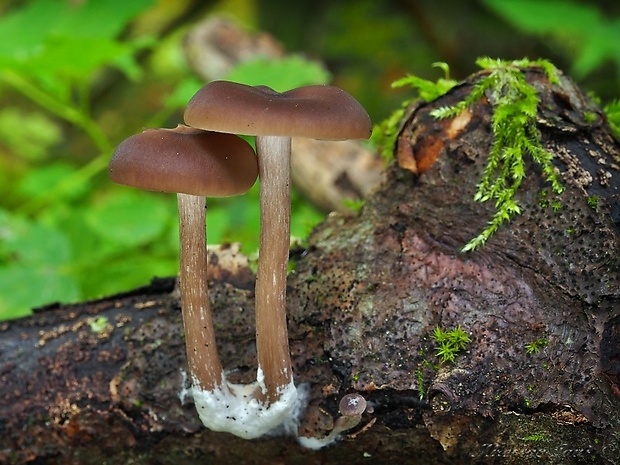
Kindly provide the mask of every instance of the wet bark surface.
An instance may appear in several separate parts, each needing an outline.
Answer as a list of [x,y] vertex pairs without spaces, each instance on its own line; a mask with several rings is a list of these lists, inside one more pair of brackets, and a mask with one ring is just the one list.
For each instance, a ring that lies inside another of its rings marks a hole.
[[[339,399],[348,392],[360,392],[370,405],[360,424],[335,445],[315,452],[302,449],[293,438],[277,437],[248,441],[203,429],[189,400],[182,403],[185,361],[181,316],[172,280],[159,280],[150,288],[92,303],[47,308],[26,319],[3,324],[0,339],[0,463],[161,463],[416,463],[449,464],[477,463],[620,464],[620,146],[610,135],[602,113],[567,79],[553,86],[535,69],[526,74],[542,96],[538,124],[545,147],[553,152],[566,190],[555,200],[537,165],[528,162],[527,175],[517,196],[524,213],[498,231],[483,248],[468,254],[459,250],[487,225],[494,207],[472,201],[492,141],[489,128],[490,106],[484,100],[459,118],[439,122],[429,115],[430,110],[461,100],[480,76],[475,75],[435,102],[411,106],[384,181],[357,216],[331,215],[311,236],[306,247],[290,253],[296,267],[289,277],[288,303],[290,342],[295,380],[308,391],[308,403],[299,429],[302,436],[326,435],[336,418]],[[232,247],[211,254],[211,294],[222,363],[231,370],[231,382],[252,382],[256,373],[253,313],[253,275]],[[472,340],[450,363],[440,361],[432,334],[435,328],[452,329],[461,326]]]

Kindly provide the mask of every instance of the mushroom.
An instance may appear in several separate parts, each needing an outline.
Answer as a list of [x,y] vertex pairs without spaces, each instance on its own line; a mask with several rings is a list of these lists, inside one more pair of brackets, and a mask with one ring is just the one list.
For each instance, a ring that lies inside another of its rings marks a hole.
[[215,392],[226,386],[225,377],[218,354],[208,298],[207,274],[206,221],[206,196],[232,196],[244,193],[254,184],[258,173],[256,157],[251,145],[235,135],[204,131],[179,125],[176,129],[150,129],[125,139],[115,150],[109,165],[109,175],[114,182],[142,189],[177,193],[179,214],[180,244],[180,291],[189,371],[197,391]]
[[224,81],[214,81],[203,87],[189,102],[184,115],[185,123],[193,127],[223,132],[256,136],[260,186],[260,245],[256,289],[256,329],[258,368],[257,379],[262,390],[257,396],[269,404],[276,402],[294,387],[289,350],[286,320],[286,280],[290,238],[290,157],[292,136],[329,140],[364,139],[370,136],[372,126],[368,113],[351,95],[336,87],[319,85],[306,86],[280,93],[266,86],[255,87]]
[[337,418],[332,429],[329,434],[323,437],[306,437],[302,436],[298,437],[298,442],[303,446],[310,449],[317,450],[331,444],[337,440],[342,433],[353,428],[358,425],[367,406],[367,402],[361,394],[355,393],[344,395],[339,404],[339,412],[343,415]]

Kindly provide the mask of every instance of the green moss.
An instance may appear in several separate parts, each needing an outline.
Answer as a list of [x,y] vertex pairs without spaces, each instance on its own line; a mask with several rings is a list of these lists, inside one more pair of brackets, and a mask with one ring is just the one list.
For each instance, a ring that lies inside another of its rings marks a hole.
[[92,332],[96,334],[98,334],[105,330],[107,328],[109,321],[107,317],[103,316],[99,316],[89,322],[89,326]]
[[586,123],[591,123],[595,121],[596,121],[597,118],[596,113],[590,111],[586,111],[583,115],[583,118]]
[[437,344],[436,353],[437,357],[444,363],[453,363],[460,351],[465,350],[471,341],[470,337],[464,329],[460,325],[456,328],[451,330],[444,330],[437,326],[433,332],[432,337]]
[[521,438],[523,441],[532,442],[542,442],[547,440],[547,437],[545,433],[534,433]]
[[597,195],[592,195],[587,198],[587,202],[588,206],[594,210],[596,212],[598,212],[600,197]]
[[413,75],[408,75],[392,83],[392,88],[399,88],[407,86],[413,89],[417,93],[411,98],[406,100],[402,103],[401,107],[396,110],[386,119],[374,127],[371,140],[379,149],[381,155],[384,160],[388,161],[393,158],[393,151],[401,124],[407,107],[414,101],[418,99],[429,102],[443,95],[456,85],[457,81],[453,80],[449,78],[449,66],[445,63],[434,63],[432,66],[440,68],[444,71],[444,78],[441,78],[434,82],[429,80],[423,79]]
[[[558,194],[563,191],[559,176],[552,162],[553,154],[543,148],[536,121],[540,101],[536,89],[526,81],[523,69],[534,67],[542,68],[551,83],[559,84],[558,70],[547,60],[530,60],[526,59],[511,61],[498,60],[484,57],[475,61],[481,68],[489,72],[476,83],[468,96],[462,101],[452,106],[441,107],[433,111],[432,115],[440,119],[454,117],[486,97],[492,106],[491,126],[493,134],[493,142],[482,178],[479,183],[474,199],[479,202],[494,201],[496,212],[482,232],[472,239],[463,247],[462,251],[472,251],[482,245],[506,222],[522,212],[521,207],[514,198],[525,176],[525,159],[529,156],[540,166],[554,193]],[[429,102],[446,93],[456,85],[456,81],[449,79],[448,66],[444,63],[436,63],[445,73],[445,77],[434,82],[410,75],[395,82],[392,87],[411,86],[417,93],[416,98]],[[393,156],[393,149],[406,108],[414,99],[404,101],[402,107],[394,112],[388,119],[376,126],[373,132],[373,140],[377,143],[384,158],[389,159]],[[618,114],[620,124],[620,104],[611,109],[612,114]]]
[[365,204],[365,200],[363,199],[344,199],[342,203],[345,208],[353,212],[354,213],[360,213]]
[[424,398],[425,394],[425,389],[424,376],[423,371],[421,367],[418,367],[415,374],[416,376],[417,387],[419,395],[419,399],[421,400]]
[[[431,362],[427,359],[424,359],[418,366],[415,372],[417,386],[419,398],[422,401],[426,395],[426,384],[424,378],[425,372],[433,372],[439,370],[440,366]],[[424,352],[419,355],[426,355]]]
[[549,342],[550,341],[546,338],[540,338],[525,345],[526,353],[529,354],[537,354],[543,349],[548,346]]
[[495,202],[496,212],[483,231],[464,246],[462,251],[472,251],[482,245],[506,222],[523,211],[514,198],[525,176],[525,157],[529,156],[541,166],[544,176],[556,194],[562,193],[563,189],[557,172],[552,163],[553,154],[543,148],[536,121],[540,101],[536,89],[526,81],[522,68],[539,67],[543,69],[552,83],[559,83],[557,69],[547,60],[528,60],[508,61],[480,58],[476,63],[483,69],[490,72],[477,82],[468,96],[462,101],[452,106],[439,108],[433,111],[431,115],[441,119],[454,117],[486,97],[492,106],[491,127],[493,134],[493,141],[486,166],[481,180],[478,185],[474,200],[481,202],[491,201]]

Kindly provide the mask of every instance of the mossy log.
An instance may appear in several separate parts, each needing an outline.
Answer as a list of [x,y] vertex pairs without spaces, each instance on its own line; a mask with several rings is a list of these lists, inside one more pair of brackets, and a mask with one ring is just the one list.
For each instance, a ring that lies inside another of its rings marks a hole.
[[[1,325],[0,462],[60,464],[359,463],[619,464],[620,456],[620,145],[610,134],[604,115],[567,77],[554,86],[535,68],[526,74],[541,96],[538,124],[545,147],[552,152],[566,190],[555,199],[537,165],[527,162],[527,174],[516,197],[524,213],[502,227],[482,248],[465,254],[460,249],[483,229],[494,212],[493,206],[472,201],[492,142],[489,102],[482,100],[462,117],[439,122],[428,114],[433,109],[461,101],[481,75],[474,75],[434,102],[415,104],[408,109],[384,182],[357,216],[332,215],[314,231],[304,249],[290,252],[296,267],[289,277],[289,316],[290,342],[296,381],[307,385],[310,399],[300,426],[301,435],[326,435],[337,416],[337,403],[345,393],[360,392],[370,404],[359,425],[334,445],[318,451],[305,450],[287,436],[248,441],[203,429],[191,404],[180,402],[185,362],[181,317],[172,279],[157,281],[154,286],[91,303],[45,308],[26,318]],[[253,315],[253,274],[231,246],[211,253],[211,287],[220,355],[234,382],[251,382],[256,375]],[[436,326],[447,330],[461,326],[472,340],[450,363],[439,360],[433,332]]]

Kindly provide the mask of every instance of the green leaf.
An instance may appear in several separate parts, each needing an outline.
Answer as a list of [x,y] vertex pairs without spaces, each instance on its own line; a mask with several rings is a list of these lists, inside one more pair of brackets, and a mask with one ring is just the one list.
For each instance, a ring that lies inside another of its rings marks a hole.
[[58,267],[42,264],[38,266],[26,266],[18,264],[0,268],[0,319],[14,318],[29,315],[32,308],[55,302],[72,302],[78,300],[81,296],[75,279],[65,273]]
[[36,267],[40,265],[60,265],[68,263],[72,258],[71,246],[63,232],[52,227],[30,221],[3,211],[0,217],[0,236],[3,240],[2,247],[3,254],[11,257],[6,263],[18,263],[23,265]]
[[0,69],[4,62],[27,61],[29,57],[35,53],[50,33],[52,28],[66,12],[67,3],[51,0],[30,1],[23,7],[8,12],[0,22]]
[[298,56],[293,56],[279,59],[265,58],[259,58],[243,62],[231,70],[226,79],[231,81],[253,86],[258,85],[266,85],[279,92],[306,85],[315,84],[325,84],[330,80],[330,75],[323,66],[316,62],[311,61]]
[[[55,186],[63,179],[73,174],[77,168],[65,162],[55,162],[27,172],[18,182],[14,190],[24,198],[34,199],[47,197],[50,190]],[[87,191],[88,186],[84,184],[75,184],[72,190],[64,192],[62,196],[55,198],[58,202],[76,199],[84,196]]]
[[26,112],[18,108],[12,107],[6,107],[0,111],[0,139],[3,145],[10,148],[11,151],[29,161],[36,161],[44,159],[49,155],[49,147],[61,141],[61,130],[57,124],[43,113],[38,111]]
[[[80,43],[86,38],[112,39],[121,32],[129,21],[148,6],[152,4],[154,0],[136,0],[121,2],[114,0],[92,0],[75,3],[52,0],[39,0],[29,2],[21,8],[16,8],[5,15],[0,22],[0,64],[3,59],[18,62],[27,62],[32,57],[40,53],[40,49],[51,39],[62,38]],[[98,51],[84,46],[80,53],[97,55]],[[58,63],[59,67],[67,63]],[[70,59],[75,57],[66,56]]]
[[68,265],[73,257],[71,245],[64,233],[50,226],[39,224],[4,211],[0,211],[0,319],[13,318],[29,314],[31,308],[56,301],[71,301],[79,298],[80,294],[75,280],[68,271]]
[[81,2],[76,7],[68,2],[58,2],[54,0],[38,0],[18,9],[0,21],[0,69],[11,69],[34,79],[55,95],[63,95],[67,101],[67,83],[61,84],[67,79],[85,79],[103,65],[115,66],[131,78],[137,77],[139,68],[133,60],[133,55],[137,49],[147,46],[152,42],[144,39],[119,42],[115,38],[132,18],[150,4],[153,0],[139,0],[127,2],[118,2],[114,0],[93,0]]
[[610,20],[602,16],[600,8],[595,5],[591,5],[564,0],[484,0],[484,3],[507,21],[525,33],[553,38],[558,46],[573,62],[572,73],[579,77],[583,77],[603,64],[606,59],[610,59],[620,66],[620,56],[617,45],[620,41],[620,20]]
[[616,63],[616,67],[620,66],[620,56],[617,45],[620,40],[620,21],[616,21],[615,23],[609,24],[602,23],[596,27],[596,31],[585,35],[581,42],[577,55],[572,63],[571,70],[577,77],[584,77],[594,70],[604,65],[607,59]]
[[150,193],[127,189],[123,189],[114,192],[93,205],[85,215],[86,222],[93,232],[101,238],[111,243],[120,246],[138,246],[155,240],[171,222],[177,218],[171,208],[171,203],[175,198],[172,194],[168,198]]
[[566,0],[484,0],[485,4],[505,19],[518,27],[525,32],[541,34],[547,33],[553,30],[562,30],[568,33],[576,33],[581,34],[584,30],[599,26],[602,19],[597,7],[591,5],[574,3]]
[[193,96],[204,84],[204,82],[192,76],[183,79],[176,85],[171,93],[167,97],[165,101],[165,106],[172,108],[184,108],[187,104],[187,103]]
[[[88,37],[77,40],[73,37],[59,37],[50,39],[41,49],[39,53],[31,57],[26,68],[21,71],[39,80],[42,73],[47,73],[52,76],[66,80],[80,81],[87,78],[98,69],[108,65],[116,67],[130,77],[135,78],[139,77],[139,68],[133,59],[133,55],[138,47],[131,43],[122,43],[106,38]],[[150,42],[140,42],[142,46]],[[90,49],[90,53],[83,52]]]
[[[118,36],[123,30],[128,22],[155,2],[152,0],[135,0],[120,2],[116,0],[89,0],[87,1],[70,3],[64,1],[62,5],[66,8],[66,14],[63,15],[62,20],[55,24],[52,30],[54,34],[78,38],[112,38]],[[58,7],[59,2],[55,0],[36,0],[52,3]]]
[[258,249],[259,237],[259,186],[257,182],[246,195],[224,198],[208,199],[207,222],[207,243],[212,244],[221,244],[227,242],[241,242],[244,253],[253,253]]
[[109,257],[119,253],[124,247],[101,238],[98,234],[94,233],[92,229],[88,224],[86,216],[90,215],[91,205],[81,206],[73,205],[63,208],[55,205],[41,217],[41,221],[61,227],[71,244],[74,258],[71,264],[72,270],[76,275],[91,267],[95,270],[107,261]]
[[[324,219],[324,215],[320,212],[311,204],[306,202],[293,200],[293,204],[291,219],[291,233],[292,237],[303,238],[307,237],[316,226]],[[293,194],[293,199],[297,196],[294,192]]]
[[207,226],[207,243],[213,245],[220,244],[225,241],[225,238],[230,230],[230,213],[225,206],[218,206],[208,205],[207,210],[206,224]]
[[155,277],[165,277],[177,275],[178,269],[178,256],[172,256],[164,257],[150,254],[148,250],[134,250],[133,253],[121,254],[114,259],[107,259],[105,263],[97,264],[90,269],[85,269],[78,277],[85,298],[98,298],[146,285]]

